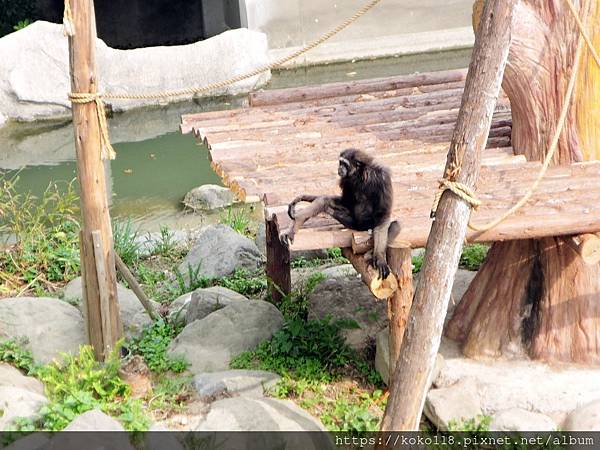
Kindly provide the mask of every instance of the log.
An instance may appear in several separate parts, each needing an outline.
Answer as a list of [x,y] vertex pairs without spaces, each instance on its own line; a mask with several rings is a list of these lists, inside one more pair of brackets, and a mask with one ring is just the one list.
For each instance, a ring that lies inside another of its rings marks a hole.
[[588,233],[574,237],[570,240],[566,241],[572,244],[576,244],[574,248],[586,264],[593,265],[600,263],[600,233]]
[[113,340],[111,334],[112,327],[111,322],[109,292],[107,284],[107,275],[105,269],[105,263],[103,249],[102,237],[99,230],[95,230],[91,232],[94,249],[94,253],[96,272],[99,285],[101,321],[101,328],[105,344],[103,351],[103,360],[108,359],[112,348],[109,344]]
[[[467,229],[471,206],[453,194],[445,192],[439,204],[437,217],[432,226],[420,275],[421,281],[416,290],[398,364],[391,382],[391,392],[382,423],[382,431],[417,431],[439,344],[452,287],[448,280],[454,279]],[[445,175],[449,177],[456,174],[456,180],[472,188],[478,178],[481,154],[485,146],[508,55],[511,38],[511,24],[515,0],[500,2],[488,0],[485,5],[477,35],[457,124],[451,143]],[[461,168],[458,175],[455,170],[457,163]]]
[[328,97],[334,97],[353,94],[359,94],[418,86],[465,80],[465,74],[464,69],[408,75],[371,80],[361,80],[350,82],[332,83],[325,86],[303,87],[264,91],[255,92],[250,94],[250,106],[260,106],[311,100]]
[[150,300],[146,295],[134,276],[116,251],[115,256],[116,267],[128,284],[152,320],[158,320],[160,317],[154,309]]
[[357,255],[353,253],[352,248],[348,247],[346,248],[342,248],[342,253],[345,258],[349,260],[360,275],[362,280],[369,288],[371,292],[376,298],[381,300],[390,298],[398,289],[398,283],[395,275],[392,273],[384,280],[379,279],[378,273],[368,262],[364,255]]
[[272,216],[266,215],[266,250],[267,254],[266,273],[267,277],[271,280],[271,295],[272,301],[276,304],[280,302],[284,296],[291,292],[291,253],[289,248],[281,243],[279,239],[279,229],[277,221],[277,216]]
[[[112,349],[122,332],[118,306],[112,232],[107,199],[104,166],[100,157],[101,151],[99,124],[95,102],[80,104],[72,104],[72,111],[82,219],[82,229],[80,247],[83,282],[87,327],[90,343],[93,347],[96,358],[103,360],[107,350]],[[96,93],[98,84],[95,61],[96,31],[93,4],[92,0],[71,0],[75,34],[69,40],[71,90],[75,93]],[[101,248],[95,251],[91,233],[97,229],[101,238]],[[103,266],[98,268],[95,254],[100,254],[99,260]],[[108,321],[109,329],[103,328],[103,319]],[[102,299],[108,302],[108,312]],[[98,274],[102,274],[102,280],[98,279]]]

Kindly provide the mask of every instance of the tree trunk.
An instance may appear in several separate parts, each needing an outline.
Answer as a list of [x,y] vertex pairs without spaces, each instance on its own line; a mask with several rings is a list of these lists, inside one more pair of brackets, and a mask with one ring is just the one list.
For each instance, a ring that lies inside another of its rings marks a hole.
[[[446,331],[447,336],[461,342],[465,355],[472,357],[491,357],[525,355],[541,360],[600,364],[600,265],[587,265],[566,238],[537,239],[493,244],[488,257],[455,311]],[[530,160],[539,160],[544,157],[557,124],[579,37],[578,28],[564,0],[521,0],[514,15],[513,36],[503,87],[510,100],[513,119],[512,142],[515,152],[524,155]],[[564,164],[599,158],[600,148],[600,69],[584,46],[574,95],[553,163]],[[600,0],[572,0],[596,46],[600,48]]]

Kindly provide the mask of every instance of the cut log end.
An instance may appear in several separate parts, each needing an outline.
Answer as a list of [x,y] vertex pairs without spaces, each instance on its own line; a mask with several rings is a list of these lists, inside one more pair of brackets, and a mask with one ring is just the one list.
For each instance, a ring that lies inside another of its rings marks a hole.
[[597,234],[585,234],[581,236],[580,235],[579,240],[578,251],[584,262],[589,265],[594,265],[600,263],[600,236]]
[[369,284],[369,288],[373,295],[378,299],[388,299],[397,291],[398,287],[398,282],[395,276],[391,272],[386,279],[379,278],[377,272],[371,267],[369,267],[368,270],[370,272],[371,280]]

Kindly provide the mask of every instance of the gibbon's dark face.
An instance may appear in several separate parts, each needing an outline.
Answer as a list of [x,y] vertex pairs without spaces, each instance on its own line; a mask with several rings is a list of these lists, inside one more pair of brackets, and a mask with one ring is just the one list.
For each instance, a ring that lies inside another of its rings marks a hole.
[[356,150],[352,149],[349,149],[342,151],[339,158],[338,175],[342,178],[353,176],[360,167],[360,162],[355,159],[355,154]]

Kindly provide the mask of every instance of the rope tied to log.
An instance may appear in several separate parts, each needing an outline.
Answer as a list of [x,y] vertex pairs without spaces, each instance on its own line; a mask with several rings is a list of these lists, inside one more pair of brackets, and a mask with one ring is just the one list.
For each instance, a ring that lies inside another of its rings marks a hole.
[[116,158],[116,153],[110,142],[108,131],[108,126],[104,104],[102,100],[102,95],[98,93],[69,93],[69,98],[72,103],[76,104],[95,103],[99,125],[101,148],[101,158],[104,160],[108,159],[112,160]]
[[[533,184],[517,203],[497,218],[483,225],[476,225],[470,220],[468,225],[473,231],[482,232],[490,230],[523,207],[531,197],[543,179],[558,147],[558,142],[564,128],[572,97],[579,68],[584,40],[597,65],[600,67],[600,58],[597,53],[581,19],[571,0],[565,0],[576,22],[580,34],[573,63],[573,67],[563,101],[556,129],[541,168]],[[440,188],[435,197],[430,217],[435,218],[436,211],[443,194],[446,190],[450,190],[470,205],[474,210],[482,203],[474,196],[472,191],[468,186],[446,179],[440,180]],[[451,173],[455,174],[461,168],[459,162]]]
[[435,196],[433,205],[430,214],[430,219],[435,219],[438,207],[443,194],[447,189],[469,204],[473,209],[477,209],[482,203],[476,196],[473,190],[466,185],[458,182],[444,178],[439,181],[439,189]]

